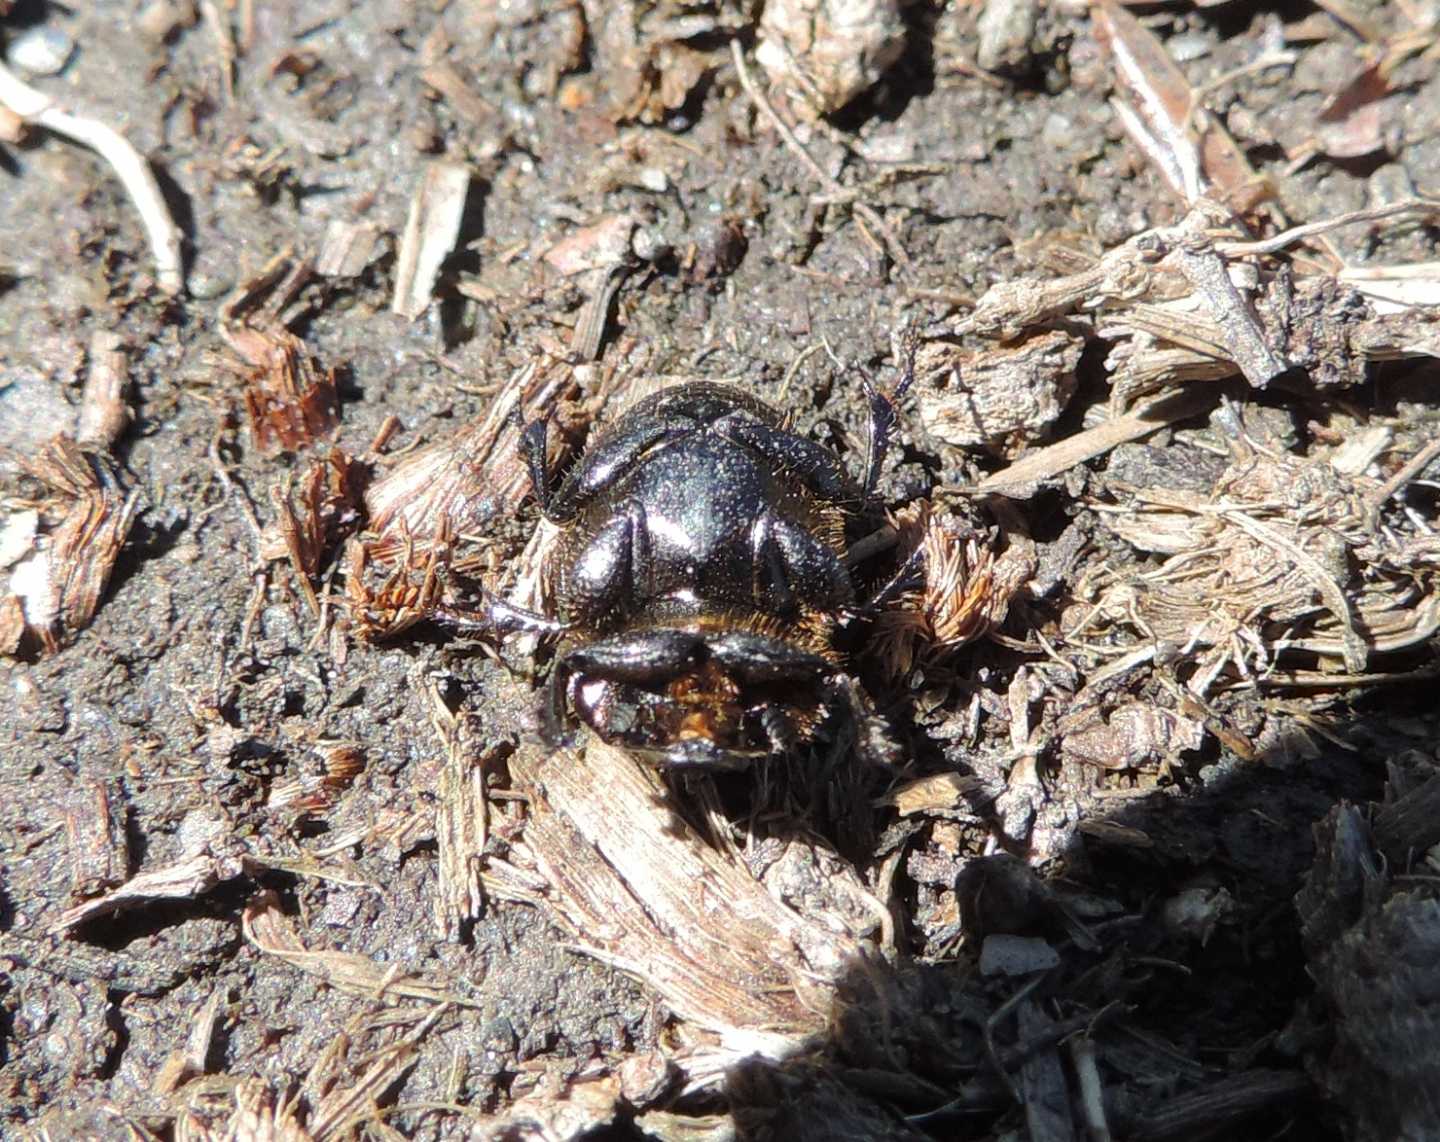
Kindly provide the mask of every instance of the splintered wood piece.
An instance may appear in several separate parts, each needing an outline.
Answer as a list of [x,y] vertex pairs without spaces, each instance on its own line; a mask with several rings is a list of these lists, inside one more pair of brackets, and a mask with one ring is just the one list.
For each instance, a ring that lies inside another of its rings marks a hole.
[[1205,302],[1220,330],[1227,353],[1253,387],[1261,388],[1290,368],[1290,364],[1274,351],[1268,343],[1265,331],[1246,300],[1231,280],[1224,260],[1214,249],[1212,244],[1202,239],[1180,244],[1175,253],[1181,271]]
[[340,418],[334,371],[322,369],[300,339],[277,323],[264,327],[222,326],[222,337],[248,364],[244,400],[252,437],[257,448],[264,452],[294,451],[335,431]]
[[1119,81],[1135,103],[1112,102],[1128,133],[1166,180],[1173,191],[1192,205],[1209,190],[1215,190],[1231,209],[1243,214],[1270,195],[1269,189],[1222,126],[1202,110],[1189,83],[1160,40],[1115,0],[1093,0],[1092,11],[1097,38],[1111,51]]
[[413,197],[398,256],[395,288],[391,311],[412,320],[423,314],[430,304],[441,266],[458,241],[471,179],[470,169],[466,165],[436,161],[428,166]]
[[[27,473],[45,485],[50,495],[40,514],[57,521],[41,535],[31,529],[27,544],[33,549],[23,558],[10,557],[15,564],[9,582],[10,595],[0,604],[0,646],[13,653],[25,635],[37,641],[44,652],[52,652],[67,643],[92,620],[139,509],[139,491],[125,489],[119,472],[107,454],[87,451],[67,436],[58,436],[46,444],[34,459],[21,462]],[[4,531],[6,546],[26,538],[23,530],[12,540],[9,526]]]
[[125,828],[123,804],[117,805],[111,796],[108,782],[93,778],[83,778],[65,809],[64,817],[71,862],[71,891],[76,896],[92,896],[124,881],[129,871],[129,850]]
[[487,842],[489,808],[485,793],[482,759],[475,748],[465,717],[450,712],[438,690],[430,689],[431,721],[446,753],[436,810],[435,831],[438,850],[439,889],[435,901],[437,925],[441,939],[459,940],[464,923],[479,918],[485,905],[479,866]]
[[224,880],[232,879],[244,870],[243,860],[227,861],[203,851],[172,865],[139,874],[105,895],[85,902],[62,913],[50,927],[53,932],[63,932],[71,930],[91,919],[158,900],[181,900],[192,899],[202,895]]
[[124,399],[124,390],[127,378],[127,361],[121,338],[111,331],[101,330],[92,335],[88,352],[89,366],[82,394],[75,438],[80,445],[103,450],[109,449],[120,439],[129,423],[130,413]]
[[621,749],[593,740],[581,751],[562,750],[548,757],[525,747],[510,760],[511,771],[531,800],[523,845],[548,883],[548,901],[583,950],[634,975],[656,990],[676,1015],[718,1036],[725,1051],[779,1058],[794,1053],[825,1027],[840,979],[863,963],[863,943],[847,931],[798,914],[759,884],[736,855],[711,848],[667,806],[665,791],[654,772]]

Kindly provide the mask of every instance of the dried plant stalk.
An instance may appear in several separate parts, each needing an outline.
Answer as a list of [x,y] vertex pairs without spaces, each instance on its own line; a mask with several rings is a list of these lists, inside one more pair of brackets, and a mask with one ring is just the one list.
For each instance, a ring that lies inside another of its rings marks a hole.
[[88,351],[89,365],[77,420],[76,439],[80,445],[106,451],[119,440],[129,423],[130,413],[123,396],[127,378],[127,362],[120,337],[111,331],[101,330],[92,335]]
[[1220,195],[1238,212],[1246,212],[1271,194],[1268,184],[1258,176],[1224,127],[1205,113],[1194,92],[1158,38],[1116,0],[1095,0],[1092,9],[1097,39],[1111,50],[1121,87],[1131,95],[1135,107],[1115,99],[1112,103],[1128,133],[1166,180],[1172,190],[1193,205],[1208,191]]
[[346,592],[352,632],[363,641],[377,641],[390,638],[430,616],[441,597],[442,574],[452,561],[454,537],[444,529],[432,538],[417,543],[400,529],[397,537],[375,540],[359,538],[349,541]]
[[[466,577],[477,571],[476,544],[463,554],[456,549],[462,538],[477,534],[494,516],[515,511],[530,491],[529,473],[519,449],[519,422],[548,417],[558,404],[579,394],[572,367],[562,363],[547,367],[535,362],[516,372],[496,396],[487,412],[450,437],[411,454],[370,485],[364,497],[369,516],[368,531],[350,544],[347,590],[354,629],[366,640],[390,637],[431,613],[446,591],[446,572]],[[549,433],[551,463],[562,461],[570,446],[564,432]]]
[[[476,531],[498,514],[514,511],[529,492],[528,472],[519,451],[518,418],[528,421],[547,416],[557,405],[580,392],[568,365],[545,367],[533,362],[513,374],[493,399],[486,413],[467,424],[451,437],[411,453],[371,484],[365,495],[370,530],[382,536],[402,531],[417,540],[430,539],[445,525],[454,535]],[[558,462],[565,454],[563,434],[551,433],[551,461]]]
[[1014,598],[1034,572],[1033,546],[1019,542],[999,556],[973,531],[952,517],[937,515],[923,502],[901,511],[898,521],[901,553],[923,551],[924,586],[877,616],[871,643],[878,660],[892,678],[903,677],[916,667],[939,661],[1002,623]]
[[273,893],[264,892],[251,902],[242,913],[242,928],[246,938],[263,953],[275,956],[347,993],[383,1000],[405,998],[467,1006],[477,1006],[470,998],[452,992],[442,983],[426,977],[402,972],[397,964],[383,964],[359,954],[326,949],[308,949],[293,926],[280,910],[278,900]]
[[244,858],[226,859],[203,852],[188,857],[172,865],[140,873],[105,895],[82,903],[61,914],[50,927],[55,932],[69,931],[92,919],[134,906],[140,906],[158,900],[183,900],[198,897],[223,881],[237,877],[247,866]]
[[216,1089],[196,1084],[186,1089],[187,1103],[175,1120],[175,1142],[315,1142],[314,1137],[299,1124],[299,1108],[294,1100],[285,1094],[277,1094],[266,1081],[255,1078],[245,1078]]

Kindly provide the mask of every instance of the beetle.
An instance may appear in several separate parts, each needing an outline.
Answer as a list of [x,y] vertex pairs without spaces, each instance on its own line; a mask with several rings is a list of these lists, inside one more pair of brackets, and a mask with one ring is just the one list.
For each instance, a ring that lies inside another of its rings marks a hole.
[[537,615],[489,598],[483,613],[447,611],[443,617],[468,625],[556,634],[559,640],[541,712],[542,732],[551,744],[563,743],[577,718],[606,740],[667,765],[738,769],[806,742],[839,700],[841,657],[833,642],[838,628],[896,592],[899,575],[863,607],[845,557],[851,522],[872,496],[895,417],[893,402],[868,384],[870,439],[864,475],[856,479],[833,451],[792,431],[779,411],[745,390],[726,383],[694,381],[667,387],[635,403],[593,441],[555,488],[546,463],[546,424],[542,419],[520,427],[522,448],[542,514],[559,530],[540,571],[554,615]]

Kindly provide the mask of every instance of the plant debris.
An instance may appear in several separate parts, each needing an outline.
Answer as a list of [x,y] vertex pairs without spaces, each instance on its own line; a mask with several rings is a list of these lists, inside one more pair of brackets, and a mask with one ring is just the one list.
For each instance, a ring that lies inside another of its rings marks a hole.
[[324,369],[306,348],[303,342],[286,328],[282,312],[310,277],[311,266],[282,256],[274,260],[266,271],[233,295],[222,308],[221,336],[242,361],[241,373],[245,386],[243,398],[253,443],[262,452],[296,451],[333,433],[341,420],[334,369]]
[[6,521],[4,550],[9,570],[8,590],[0,603],[0,653],[15,654],[29,641],[46,653],[55,652],[91,623],[139,509],[141,492],[127,487],[113,461],[102,453],[86,451],[70,437],[58,436],[32,460],[22,461],[22,470],[44,488],[41,499],[29,501]]
[[756,58],[774,85],[788,87],[793,97],[790,105],[811,117],[839,111],[876,83],[905,50],[905,28],[899,3],[893,0],[773,0],[765,6],[760,22]]
[[877,615],[871,646],[882,669],[893,678],[907,677],[915,667],[928,665],[952,655],[963,646],[1001,626],[1011,603],[1035,571],[1033,547],[1016,535],[1009,550],[999,556],[983,538],[956,519],[935,513],[923,502],[904,510],[898,519],[900,551],[907,555],[919,551],[924,578],[923,587]]
[[[1434,686],[1440,674],[1440,477],[1437,28],[1426,6],[1321,2],[1314,10],[998,0],[932,7],[867,0],[449,3],[406,9],[156,0],[118,11],[0,3],[6,33],[68,48],[31,114],[0,96],[9,241],[0,262],[0,681],[5,799],[0,799],[0,1134],[148,1140],[767,1137],[1125,1139],[1304,1136],[1356,1142],[1435,1134],[1434,877],[1440,870]],[[558,532],[532,500],[521,426],[548,420],[548,480],[642,394],[699,379],[740,385],[780,409],[795,433],[864,473],[871,389],[900,395],[889,449],[843,558],[856,606],[837,633],[836,703],[803,747],[732,773],[667,770],[587,738],[551,747],[537,733],[539,697],[564,643],[484,629],[507,606],[556,613],[540,571]],[[129,176],[46,132],[124,120]]]
[[430,306],[443,261],[454,249],[458,240],[471,183],[470,168],[455,163],[437,162],[426,167],[411,202],[410,212],[400,244],[394,294],[391,305],[393,312],[414,320]]
[[332,986],[343,991],[380,1000],[417,999],[435,1003],[468,1005],[473,1002],[443,983],[402,970],[399,964],[383,964],[362,955],[334,950],[308,948],[294,928],[281,913],[278,900],[272,893],[259,896],[247,906],[242,916],[242,926],[246,939],[262,952],[279,958],[304,972],[316,975]]

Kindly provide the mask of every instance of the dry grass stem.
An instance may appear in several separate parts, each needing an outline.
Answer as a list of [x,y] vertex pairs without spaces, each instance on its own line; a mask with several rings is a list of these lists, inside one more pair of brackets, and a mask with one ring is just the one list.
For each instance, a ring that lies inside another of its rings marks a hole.
[[184,287],[181,253],[181,232],[171,216],[162,192],[148,163],[120,133],[99,121],[67,111],[57,101],[27,85],[6,66],[0,62],[0,103],[22,119],[92,148],[109,163],[139,212],[156,265],[156,279],[162,291],[171,296],[179,295]]
[[474,1007],[473,1000],[454,992],[443,982],[420,975],[403,972],[397,963],[384,964],[359,954],[327,949],[308,949],[293,925],[280,911],[278,899],[269,892],[258,895],[246,908],[242,916],[242,929],[247,940],[263,953],[274,956],[346,993],[386,1002],[407,999]]

